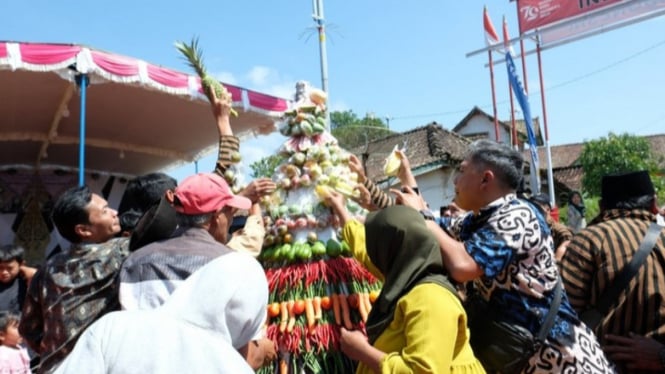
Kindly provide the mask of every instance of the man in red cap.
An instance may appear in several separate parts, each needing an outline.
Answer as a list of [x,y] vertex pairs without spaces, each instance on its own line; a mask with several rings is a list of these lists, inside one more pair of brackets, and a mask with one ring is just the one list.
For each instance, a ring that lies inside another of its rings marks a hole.
[[[224,256],[225,261],[235,262],[242,268],[247,261],[257,261],[246,254],[233,251],[225,245],[234,214],[238,209],[247,210],[253,204],[248,198],[233,194],[226,181],[216,173],[199,173],[185,179],[175,190],[174,199],[178,228],[173,237],[149,244],[132,253],[123,264],[121,272],[123,277],[120,287],[121,301],[124,309],[152,309],[162,305],[179,286],[193,273],[214,259]],[[249,347],[235,347],[246,357],[251,356],[250,364],[260,366],[263,362],[263,353],[270,355],[272,344],[264,344],[263,333],[260,329],[254,332],[254,339],[249,344],[262,349],[250,351]],[[265,318],[265,311],[263,307],[255,316],[249,312],[247,318]],[[256,287],[267,288],[267,282],[260,284],[248,285],[247,292],[252,292]],[[258,271],[262,272],[260,268],[247,266],[247,271]],[[230,281],[240,281],[238,278]]]
[[249,209],[252,201],[244,197],[233,194],[225,180],[215,173],[200,173],[187,178],[175,189],[174,206],[177,213],[178,230],[172,238],[152,243],[132,253],[122,266],[123,280],[121,284],[121,300],[124,309],[151,309],[161,305],[183,280],[214,258],[230,253],[230,249],[225,245],[234,213],[239,209]]

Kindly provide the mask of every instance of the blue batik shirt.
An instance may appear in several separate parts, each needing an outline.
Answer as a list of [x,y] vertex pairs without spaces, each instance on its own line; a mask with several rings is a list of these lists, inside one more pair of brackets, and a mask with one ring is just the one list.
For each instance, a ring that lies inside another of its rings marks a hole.
[[[551,233],[544,217],[529,203],[518,198],[513,194],[509,194],[492,202],[480,210],[477,214],[470,213],[447,229],[463,242],[468,253],[484,272],[483,276],[474,281],[474,286],[487,301],[501,314],[499,318],[524,326],[535,335],[544,321],[553,300],[555,287],[560,278],[554,255]],[[548,338],[563,342],[574,339],[572,325],[580,324],[577,316],[563,291],[561,304],[554,325]]]

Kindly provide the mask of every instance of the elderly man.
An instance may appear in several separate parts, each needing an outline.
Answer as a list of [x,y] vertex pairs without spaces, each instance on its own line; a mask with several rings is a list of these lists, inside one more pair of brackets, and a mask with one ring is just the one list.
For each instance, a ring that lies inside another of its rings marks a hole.
[[[652,224],[656,222],[657,204],[654,187],[647,171],[633,172],[606,176],[602,178],[600,207],[602,212],[584,229],[574,236],[562,260],[562,276],[572,305],[580,313],[596,307],[599,299],[610,288],[624,268],[633,259]],[[607,334],[626,336],[630,333],[655,339],[661,343],[665,343],[665,300],[663,292],[665,286],[665,230],[656,226],[655,243],[651,244],[646,258],[633,274],[628,287],[617,290],[617,297],[613,299],[609,309],[602,317],[596,331],[602,342]],[[665,361],[665,350],[662,357]]]
[[132,253],[123,264],[120,277],[120,300],[124,309],[149,309],[162,305],[179,284],[195,271],[213,259],[230,252],[226,245],[228,233],[235,212],[239,209],[249,209],[252,204],[250,200],[244,197],[234,195],[223,178],[213,173],[200,173],[185,179],[175,190],[174,206],[177,213],[178,231],[172,238],[152,243]]
[[[176,189],[174,196],[174,207],[177,214],[178,229],[172,238],[152,243],[132,253],[123,264],[120,276],[120,302],[125,310],[151,309],[161,306],[179,286],[194,272],[216,258],[223,257],[231,263],[247,255],[236,253],[224,244],[228,242],[229,230],[235,212],[240,209],[249,209],[253,203],[247,198],[233,194],[225,180],[216,173],[200,173],[185,179]],[[263,338],[263,333],[260,329],[255,332],[250,346],[237,348],[246,350],[248,359],[253,367],[259,367],[263,362],[264,356],[272,356],[274,352],[273,344]],[[248,285],[247,291],[252,293],[252,285]],[[258,346],[261,349],[250,349]]]
[[40,373],[49,372],[60,363],[73,348],[81,333],[91,324],[103,315],[118,308],[116,277],[122,262],[128,252],[126,239],[111,239],[121,230],[116,211],[110,208],[106,200],[90,191],[87,186],[71,188],[63,193],[55,203],[53,213],[53,222],[62,236],[73,243],[72,247],[50,258],[41,270],[32,279],[24,305],[19,330],[30,347],[41,355]]

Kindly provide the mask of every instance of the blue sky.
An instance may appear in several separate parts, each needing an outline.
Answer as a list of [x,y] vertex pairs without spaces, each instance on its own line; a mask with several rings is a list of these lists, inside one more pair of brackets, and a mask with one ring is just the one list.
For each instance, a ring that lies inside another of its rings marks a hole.
[[[486,54],[466,59],[465,54],[484,46],[482,11],[486,4],[496,28],[500,31],[502,16],[507,16],[511,36],[518,35],[515,4],[507,0],[477,1],[324,0],[325,16],[328,26],[328,52],[330,105],[333,110],[351,109],[362,117],[367,113],[391,118],[390,128],[403,131],[435,121],[451,129],[476,105],[491,114],[490,81]],[[1,17],[0,40],[78,43],[139,58],[168,67],[188,71],[173,47],[174,40],[187,40],[197,34],[206,56],[208,69],[224,81],[284,97],[291,96],[296,80],[305,79],[320,87],[319,49],[313,26],[311,1],[299,0],[277,1],[116,1],[27,0],[0,2]],[[598,138],[612,131],[643,135],[665,132],[665,68],[665,16],[542,52],[551,145],[562,144]],[[246,165],[274,150],[285,140],[277,135],[248,141],[242,145]],[[506,120],[510,115],[506,72],[503,65],[495,69],[499,118]],[[535,55],[527,57],[530,98],[533,116],[542,116],[540,101],[536,60]],[[179,179],[194,171],[194,165],[171,171]],[[212,156],[199,162],[200,171],[212,168]]]

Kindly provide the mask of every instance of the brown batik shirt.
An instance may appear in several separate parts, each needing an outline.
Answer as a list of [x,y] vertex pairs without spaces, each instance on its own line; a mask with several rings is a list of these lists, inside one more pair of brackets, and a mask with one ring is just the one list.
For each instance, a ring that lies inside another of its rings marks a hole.
[[91,324],[105,314],[119,308],[116,278],[123,260],[128,254],[128,238],[117,238],[101,244],[81,244],[72,246],[69,250],[59,254],[48,260],[44,267],[37,272],[30,285],[23,308],[19,331],[30,347],[40,354],[41,358],[39,373],[48,373],[62,361],[71,351],[81,333]]
[[[645,210],[627,210],[615,209],[605,211],[586,228],[575,234],[563,258],[561,265],[561,273],[570,302],[577,312],[582,312],[596,305],[601,295],[621,271],[632,259],[644,237],[650,224],[656,220],[656,216]],[[655,246],[643,265],[632,279],[625,291],[621,292],[596,331],[598,338],[602,342],[605,334],[626,335],[630,332],[640,335],[654,338],[665,344],[665,229],[663,229]]]

